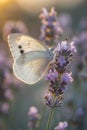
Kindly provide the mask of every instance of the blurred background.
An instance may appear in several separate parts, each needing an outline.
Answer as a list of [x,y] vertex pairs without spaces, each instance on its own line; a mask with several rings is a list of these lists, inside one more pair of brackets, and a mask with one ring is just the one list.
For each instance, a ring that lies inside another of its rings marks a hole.
[[18,32],[31,35],[33,37],[39,39],[41,34],[41,27],[42,25],[41,20],[39,17],[42,11],[42,8],[47,8],[48,12],[51,8],[51,7],[55,7],[55,9],[57,13],[57,19],[61,26],[64,31],[64,32],[61,39],[62,40],[67,37],[70,41],[72,40],[76,43],[77,53],[75,57],[72,66],[69,68],[71,68],[74,80],[73,82],[68,88],[64,95],[64,99],[61,107],[55,109],[54,117],[51,130],[52,129],[53,130],[56,125],[57,125],[59,121],[67,121],[69,125],[67,129],[72,130],[87,130],[87,74],[87,52],[86,54],[87,48],[87,0],[60,0],[62,1],[54,0],[43,0],[45,1],[37,0],[0,0],[0,130],[30,130],[28,124],[29,120],[28,113],[30,107],[35,105],[38,109],[38,110],[41,115],[40,128],[39,126],[38,130],[46,129],[44,127],[47,122],[49,108],[45,105],[44,100],[44,96],[46,92],[47,88],[47,84],[45,80],[43,79],[34,85],[27,85],[18,80],[17,80],[12,71],[12,65],[13,61],[10,52],[7,42],[7,35],[14,32]]

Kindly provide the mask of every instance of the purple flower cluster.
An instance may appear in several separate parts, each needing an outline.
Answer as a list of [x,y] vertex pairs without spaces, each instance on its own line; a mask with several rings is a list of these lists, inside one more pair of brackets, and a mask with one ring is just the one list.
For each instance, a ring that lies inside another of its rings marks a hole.
[[29,109],[28,114],[29,120],[28,125],[29,129],[33,130],[37,128],[38,126],[39,121],[41,118],[41,116],[38,111],[37,107],[33,106],[32,105]]
[[42,19],[42,23],[41,32],[40,40],[44,42],[48,45],[54,44],[52,43],[55,42],[57,39],[62,33],[63,32],[60,26],[59,25],[59,24],[56,19],[57,14],[55,10],[53,9],[55,8],[51,8],[50,12],[49,13],[45,7],[44,9],[43,7],[42,12],[40,15],[40,19]]
[[58,44],[54,51],[55,55],[54,53],[54,60],[51,64],[47,75],[46,76],[46,80],[50,81],[49,82],[49,89],[46,96],[45,97],[45,102],[49,107],[54,108],[52,107],[57,107],[61,105],[61,102],[63,98],[63,94],[66,89],[67,89],[67,85],[71,82],[73,81],[73,79],[71,75],[72,74],[68,68],[69,64],[72,60],[73,55],[76,51],[76,47],[75,49],[74,44],[73,42],[69,43],[66,39],[66,41],[64,41],[60,43],[58,43]]
[[56,80],[58,76],[58,72],[56,71],[53,72],[50,68],[48,75],[46,76],[46,80],[56,81],[54,80]]

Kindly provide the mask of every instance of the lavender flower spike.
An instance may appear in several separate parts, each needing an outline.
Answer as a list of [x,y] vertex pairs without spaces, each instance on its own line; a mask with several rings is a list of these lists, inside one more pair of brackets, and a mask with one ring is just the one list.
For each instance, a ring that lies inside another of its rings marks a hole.
[[52,9],[48,12],[46,8],[44,8],[42,9],[42,13],[40,14],[41,24],[42,22],[41,31],[40,40],[44,42],[45,43],[50,46],[54,44],[52,43],[55,43],[60,35],[61,35],[63,31],[62,30],[60,26],[59,25],[59,24],[56,19],[57,15],[56,11],[55,11],[54,7],[52,8],[50,8]]
[[61,104],[63,98],[63,94],[67,88],[68,84],[72,82],[73,80],[72,75],[71,77],[72,72],[70,72],[70,70],[68,68],[69,64],[71,63],[72,59],[73,56],[76,51],[76,49],[73,44],[73,42],[69,42],[66,40],[67,41],[63,41],[59,43],[58,44],[54,51],[55,55],[54,53],[54,60],[50,65],[48,73],[46,76],[46,80],[50,81],[49,82],[49,88],[46,96],[45,97],[45,101],[46,105],[47,105],[52,108],[57,107],[59,107]]

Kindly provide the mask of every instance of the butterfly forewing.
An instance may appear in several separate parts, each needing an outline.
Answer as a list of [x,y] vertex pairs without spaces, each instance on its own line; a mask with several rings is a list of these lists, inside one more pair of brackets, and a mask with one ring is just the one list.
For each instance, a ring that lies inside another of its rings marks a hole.
[[40,51],[38,50],[42,51],[40,50],[44,51],[47,51],[47,47],[39,41],[35,39],[32,38],[32,37],[20,34],[21,33],[13,33],[15,34],[10,34],[8,37],[8,41],[12,55],[14,59],[14,61],[20,56],[25,53],[31,51]]

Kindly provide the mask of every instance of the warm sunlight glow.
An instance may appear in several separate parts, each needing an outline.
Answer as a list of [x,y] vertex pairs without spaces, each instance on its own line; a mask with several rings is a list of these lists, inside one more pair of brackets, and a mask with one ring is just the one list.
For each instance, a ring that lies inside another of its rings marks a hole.
[[[43,7],[52,6],[53,6],[54,0],[16,0],[18,3],[22,8],[23,9],[29,12],[31,12],[35,14],[36,13],[39,11],[40,12]],[[51,1],[51,2],[50,3],[50,1]]]
[[35,14],[35,13],[39,11],[40,12],[43,7],[51,7],[57,5],[55,6],[67,8],[72,8],[79,5],[80,4],[82,4],[80,3],[84,1],[82,0],[16,0],[18,3],[22,8],[23,9],[29,12],[31,12]]
[[0,0],[0,5],[2,5],[6,4],[11,0]]

